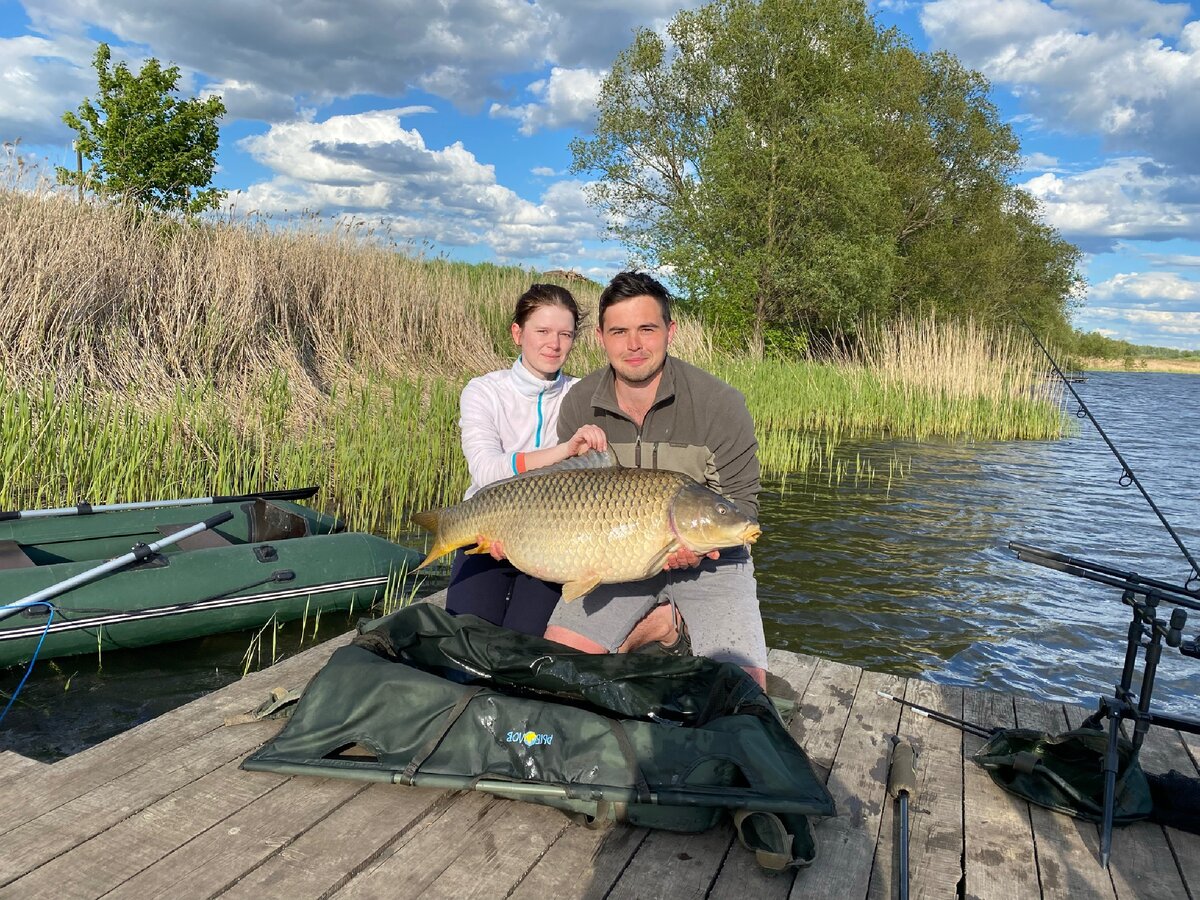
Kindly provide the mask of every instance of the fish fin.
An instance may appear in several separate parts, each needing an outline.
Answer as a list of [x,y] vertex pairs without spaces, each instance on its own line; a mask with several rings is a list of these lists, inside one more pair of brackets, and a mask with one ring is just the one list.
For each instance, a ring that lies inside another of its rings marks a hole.
[[595,578],[568,582],[563,585],[562,592],[562,598],[563,602],[570,602],[583,596],[589,593],[599,585],[601,581],[599,577]]
[[661,549],[650,562],[645,573],[644,578],[649,578],[654,576],[663,572],[667,557],[672,553],[684,547],[680,542],[673,540],[666,546]]
[[616,457],[610,447],[604,451],[590,450],[583,455],[572,457],[555,464],[534,471],[543,472],[554,471],[617,468],[619,464]]
[[439,526],[439,522],[441,514],[441,510],[433,509],[414,514],[413,521],[422,528],[436,534]]
[[422,563],[413,570],[414,571],[424,568],[441,557],[456,550],[462,544],[456,545],[451,545],[437,541],[435,541],[434,545]]
[[434,534],[434,543],[425,559],[416,569],[424,568],[442,556],[453,551],[464,544],[450,544],[439,533],[440,521],[443,510],[434,509],[414,514],[413,521],[418,525]]
[[476,546],[465,551],[466,555],[486,554],[490,552],[491,545],[490,541],[485,538],[479,541]]

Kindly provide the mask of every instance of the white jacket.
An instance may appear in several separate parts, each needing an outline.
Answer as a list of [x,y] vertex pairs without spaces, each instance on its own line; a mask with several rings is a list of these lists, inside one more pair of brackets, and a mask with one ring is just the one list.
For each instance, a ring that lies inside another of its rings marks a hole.
[[473,379],[463,389],[460,400],[460,424],[463,450],[472,481],[463,499],[469,498],[485,485],[518,474],[515,454],[557,445],[556,422],[563,397],[578,378],[560,373],[554,381],[548,383],[526,370],[519,357],[510,369],[491,372]]

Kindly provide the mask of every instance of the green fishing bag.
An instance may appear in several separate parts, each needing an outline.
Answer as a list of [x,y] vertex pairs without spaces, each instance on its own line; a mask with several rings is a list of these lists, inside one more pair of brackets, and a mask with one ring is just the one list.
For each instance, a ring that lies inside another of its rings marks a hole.
[[[1103,816],[1104,788],[1103,762],[1107,753],[1108,735],[1104,730],[1082,727],[1056,735],[1029,729],[1002,729],[974,754],[974,761],[987,770],[997,785],[1034,803],[1087,821],[1100,822]],[[1113,823],[1123,825],[1149,817],[1153,806],[1150,786],[1131,742],[1122,736],[1118,740],[1118,762]]]
[[805,754],[784,728],[770,700],[739,667],[702,658],[587,654],[422,603],[363,625],[353,643],[336,651],[308,686],[282,732],[242,763],[246,770],[362,779],[443,789],[471,789],[553,806],[592,826],[618,822],[686,832],[705,831],[727,812],[733,814],[740,838],[766,868],[776,870],[810,863],[817,853],[808,817],[834,814],[834,803]]

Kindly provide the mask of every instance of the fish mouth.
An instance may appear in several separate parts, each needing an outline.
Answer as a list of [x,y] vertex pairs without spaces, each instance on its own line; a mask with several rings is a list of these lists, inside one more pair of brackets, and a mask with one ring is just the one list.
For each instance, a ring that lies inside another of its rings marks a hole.
[[761,528],[756,524],[752,523],[742,532],[742,540],[744,544],[753,544],[762,533]]

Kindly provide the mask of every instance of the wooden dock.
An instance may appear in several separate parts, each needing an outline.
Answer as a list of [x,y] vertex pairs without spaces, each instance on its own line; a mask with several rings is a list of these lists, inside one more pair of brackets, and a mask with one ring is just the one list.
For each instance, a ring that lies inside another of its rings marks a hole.
[[[1144,823],[1116,831],[1111,870],[1100,868],[1096,827],[1029,805],[999,790],[969,758],[981,741],[878,696],[879,689],[980,724],[1061,730],[1079,721],[1087,711],[990,693],[944,687],[773,650],[770,669],[790,683],[802,701],[791,730],[827,781],[839,814],[818,823],[819,858],[810,868],[772,878],[762,874],[726,825],[695,836],[624,827],[595,832],[572,824],[557,810],[482,795],[240,771],[239,762],[279,729],[277,720],[226,727],[225,718],[255,708],[274,687],[300,687],[349,636],[328,642],[60,762],[47,765],[0,753],[0,897],[7,898],[302,898],[652,898],[886,898],[896,896],[895,819],[886,790],[890,736],[900,734],[918,749],[918,786],[910,805],[912,898],[1193,898],[1200,895],[1200,837]],[[1141,758],[1146,771],[1196,774],[1200,740],[1153,728]]]

